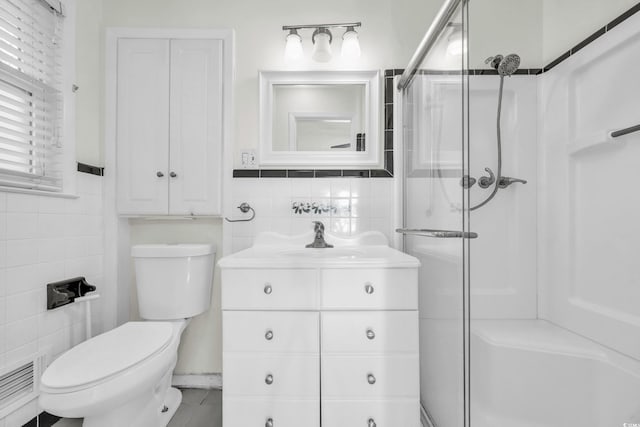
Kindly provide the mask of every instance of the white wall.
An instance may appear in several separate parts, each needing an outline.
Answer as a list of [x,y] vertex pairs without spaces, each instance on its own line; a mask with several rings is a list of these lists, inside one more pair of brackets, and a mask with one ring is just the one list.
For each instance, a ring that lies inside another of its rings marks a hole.
[[637,263],[640,208],[637,195],[637,186],[640,176],[637,160],[640,156],[640,132],[613,139],[607,135],[611,131],[639,124],[637,101],[640,97],[636,71],[640,66],[640,15],[635,15],[541,77],[540,82],[540,138],[539,269],[540,316],[625,354],[640,360],[640,305],[640,293]]
[[543,61],[545,66],[555,59],[636,4],[637,0],[542,0],[543,4]]
[[[102,295],[108,296],[111,289],[104,285],[103,272],[102,177],[77,172],[78,199],[71,199],[0,192],[0,370],[40,352],[47,354],[49,362],[63,352],[85,339],[84,308],[78,304],[72,304],[50,311],[46,311],[46,284],[78,276],[85,276],[88,282],[96,286]],[[14,427],[22,425],[39,412],[35,400],[26,406],[0,421],[0,426]],[[102,299],[94,302],[93,321],[93,334],[100,333],[102,329]]]

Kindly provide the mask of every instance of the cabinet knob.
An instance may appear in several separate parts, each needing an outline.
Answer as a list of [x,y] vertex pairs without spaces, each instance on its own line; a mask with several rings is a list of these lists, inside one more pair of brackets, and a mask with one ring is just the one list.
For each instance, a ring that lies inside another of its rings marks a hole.
[[269,330],[265,333],[265,339],[269,341],[273,339],[274,333],[273,335],[273,331]]
[[269,374],[268,374],[265,379],[265,383],[268,385],[271,385],[273,383],[274,379],[273,380],[273,375]]
[[376,427],[377,425],[373,418],[369,418],[368,422],[367,427]]
[[271,418],[269,418],[266,420],[265,427],[272,427],[274,426],[273,419]]
[[372,284],[368,282],[367,281],[364,288],[366,293],[369,294],[373,294],[374,290],[374,288]]
[[264,293],[268,295],[270,295],[272,292],[272,287],[270,283],[266,283],[264,287]]
[[375,337],[375,333],[372,329],[368,329],[366,332],[366,336],[369,340],[373,340]]
[[163,177],[164,177],[164,173],[160,171],[157,171],[156,176],[160,178]]
[[171,175],[169,176],[173,178],[177,177],[177,174],[173,171],[171,171],[169,175]]
[[368,383],[372,385],[376,383],[376,379],[374,375],[372,374],[368,374],[367,379]]

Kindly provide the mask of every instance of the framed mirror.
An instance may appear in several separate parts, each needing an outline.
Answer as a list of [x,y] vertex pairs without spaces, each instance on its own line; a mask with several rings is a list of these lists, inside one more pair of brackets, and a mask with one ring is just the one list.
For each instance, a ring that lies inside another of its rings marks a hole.
[[260,165],[270,167],[372,167],[379,164],[381,151],[379,133],[379,107],[380,77],[378,71],[329,71],[295,72],[261,71],[260,76]]

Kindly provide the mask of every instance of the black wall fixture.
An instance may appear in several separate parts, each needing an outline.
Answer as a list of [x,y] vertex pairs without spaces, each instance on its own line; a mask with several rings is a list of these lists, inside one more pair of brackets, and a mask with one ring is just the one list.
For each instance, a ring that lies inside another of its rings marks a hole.
[[48,310],[57,308],[74,302],[75,298],[81,297],[88,293],[96,290],[95,286],[89,284],[84,277],[77,277],[47,284],[47,308]]

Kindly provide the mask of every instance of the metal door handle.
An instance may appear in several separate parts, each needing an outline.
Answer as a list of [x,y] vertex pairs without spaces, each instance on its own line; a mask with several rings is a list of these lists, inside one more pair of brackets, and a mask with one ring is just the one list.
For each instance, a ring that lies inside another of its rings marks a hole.
[[266,420],[265,427],[274,427],[273,419],[272,418],[269,418]]
[[164,177],[164,173],[160,171],[157,171],[156,174],[156,176],[160,178],[163,177]]
[[170,177],[174,178],[177,177],[177,174],[173,171],[170,172]]
[[478,234],[474,232],[458,231],[447,230],[425,229],[419,229],[399,228],[394,231],[401,234],[410,235],[415,235],[427,237],[440,238],[464,238],[473,239],[478,237]]
[[367,281],[364,288],[366,293],[369,294],[373,294],[374,292],[374,288],[372,284],[368,282]]
[[372,329],[368,329],[366,332],[366,336],[369,340],[373,340],[375,338],[375,334],[373,330]]
[[376,383],[376,379],[374,375],[372,374],[368,374],[367,379],[368,383],[372,385]]
[[270,341],[271,340],[272,340],[274,335],[272,330],[268,330],[265,334],[265,339]]
[[273,380],[273,375],[269,374],[270,375],[267,375],[265,379],[265,382],[267,385],[271,385],[273,383],[274,379]]
[[272,287],[270,283],[266,283],[264,287],[264,293],[268,295],[270,295],[272,292]]
[[367,427],[376,427],[377,425],[372,417],[368,421]]

